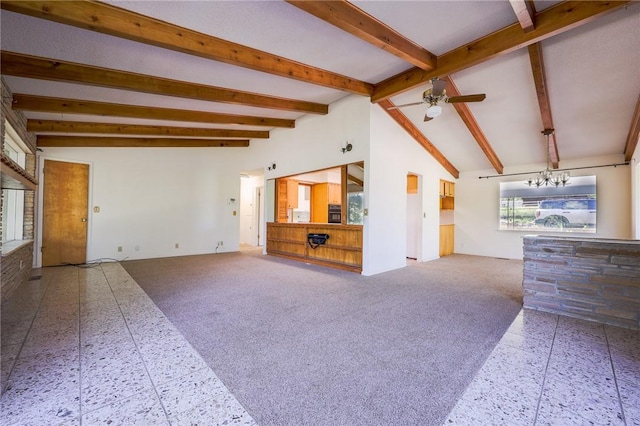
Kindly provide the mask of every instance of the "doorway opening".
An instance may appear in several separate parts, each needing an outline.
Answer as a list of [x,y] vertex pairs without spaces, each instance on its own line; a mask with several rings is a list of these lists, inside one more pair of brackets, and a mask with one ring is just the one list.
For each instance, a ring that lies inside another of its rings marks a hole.
[[264,246],[265,227],[264,208],[264,172],[260,169],[255,171],[241,173],[240,216],[240,250],[250,250]]
[[407,226],[406,235],[406,253],[407,263],[420,260],[421,245],[422,237],[422,194],[420,182],[420,176],[412,173],[407,173],[407,189],[406,222]]

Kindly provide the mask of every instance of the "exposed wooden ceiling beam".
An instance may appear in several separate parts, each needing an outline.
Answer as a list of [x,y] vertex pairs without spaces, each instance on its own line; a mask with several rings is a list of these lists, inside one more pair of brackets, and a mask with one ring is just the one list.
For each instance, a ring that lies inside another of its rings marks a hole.
[[328,114],[328,105],[298,100],[267,96],[253,93],[222,88],[111,69],[20,54],[12,52],[2,51],[1,56],[2,74],[28,78],[84,84],[89,85],[176,97],[242,105],[307,113]]
[[535,18],[536,28],[528,33],[523,32],[519,22],[504,28],[453,50],[438,57],[436,70],[426,71],[419,68],[413,68],[377,84],[371,102],[377,102],[424,84],[428,83],[431,78],[446,76],[545,39],[592,21],[605,14],[616,10],[630,3],[629,0],[623,1],[571,1],[563,2],[537,13]]
[[395,106],[390,100],[381,100],[378,104],[393,119],[428,152],[432,155],[432,157],[446,169],[450,174],[456,178],[459,178],[459,172],[446,158],[402,112],[398,109],[388,109]]
[[194,139],[174,138],[133,138],[111,137],[60,136],[53,136],[41,135],[37,137],[37,147],[107,147],[111,148],[118,147],[173,147],[177,148],[198,147],[249,147],[249,140]]
[[226,129],[216,129],[204,128],[139,125],[108,123],[85,122],[71,121],[43,120],[35,120],[31,119],[27,121],[27,131],[38,133],[75,133],[98,134],[112,134],[145,136],[192,137],[227,138],[247,138],[264,139],[269,138],[269,131]]
[[435,55],[396,31],[346,0],[315,1],[307,0],[287,0],[287,2],[339,28],[420,68],[426,70],[431,70],[435,68],[437,59]]
[[364,181],[361,179],[357,177],[350,174],[347,174],[348,179],[360,186],[362,186],[364,185]]
[[[504,167],[497,155],[493,149],[466,103],[452,103],[451,105],[454,107],[487,158],[497,172],[502,175]],[[451,77],[448,76],[443,78],[447,83],[447,96],[460,96],[460,93]]]
[[288,78],[367,96],[372,94],[374,88],[371,84],[325,70],[317,68],[262,51],[238,44],[149,17],[109,4],[89,0],[73,1],[38,1],[4,0],[0,3],[2,9],[66,24],[176,51]]
[[[533,74],[539,106],[543,127],[546,130],[554,129],[547,83],[543,58],[540,43],[535,43],[528,46],[529,55]],[[551,162],[552,168],[557,169],[559,166],[559,155],[556,136],[554,132],[548,135],[548,144],[547,148],[549,161]]]
[[224,114],[209,112],[174,109],[106,103],[100,102],[49,97],[20,94],[14,94],[12,105],[13,109],[43,112],[48,112],[68,114],[93,115],[147,119],[225,124],[235,124],[274,127],[295,128],[295,120]]
[[535,27],[535,8],[532,0],[509,0],[511,5],[523,31],[528,32],[532,31]]
[[631,161],[633,155],[636,149],[640,136],[640,96],[639,96],[631,122],[630,127],[625,146],[624,154],[625,156],[625,161]]

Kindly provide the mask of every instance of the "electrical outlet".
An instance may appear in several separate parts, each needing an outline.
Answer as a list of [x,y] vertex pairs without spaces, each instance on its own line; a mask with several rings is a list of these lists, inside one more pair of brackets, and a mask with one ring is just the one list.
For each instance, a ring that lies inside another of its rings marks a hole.
[[139,251],[140,250],[140,246],[138,245],[137,244],[134,248],[135,251]]
[[123,249],[122,246],[118,246],[117,249],[118,252],[122,252]]
[[223,246],[224,244],[224,242],[222,241],[220,241],[220,246]]
[[179,243],[175,243],[175,248],[178,249],[179,247]]

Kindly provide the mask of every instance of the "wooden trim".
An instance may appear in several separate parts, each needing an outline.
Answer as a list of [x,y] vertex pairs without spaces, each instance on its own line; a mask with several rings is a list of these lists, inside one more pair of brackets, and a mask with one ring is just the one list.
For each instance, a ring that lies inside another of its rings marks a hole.
[[342,30],[392,54],[424,70],[431,70],[435,68],[437,59],[435,55],[402,35],[393,29],[356,6],[344,0],[318,1],[300,0],[286,0],[291,4]]
[[324,261],[316,259],[302,257],[289,254],[282,252],[273,251],[267,254],[269,255],[294,260],[299,262],[303,258],[305,263],[308,263],[318,265],[351,272],[361,273],[362,269],[361,267],[345,265],[337,263]]
[[431,78],[449,75],[471,67],[478,64],[546,39],[592,21],[606,14],[621,8],[631,2],[627,1],[565,1],[535,14],[536,28],[528,33],[523,32],[520,23],[516,23],[457,48],[438,57],[436,70],[426,71],[419,68],[413,68],[376,84],[372,100],[375,103],[429,82]]
[[38,182],[34,177],[29,174],[9,157],[4,152],[0,152],[0,177],[2,189],[32,190],[36,190]]
[[428,152],[430,153],[435,160],[439,163],[452,175],[457,179],[459,176],[459,172],[446,158],[399,109],[388,109],[395,106],[391,101],[385,99],[378,102],[381,108],[403,128],[412,137]]
[[40,133],[80,133],[103,134],[137,135],[146,136],[170,136],[222,138],[241,138],[264,139],[269,138],[269,131],[242,130],[228,129],[195,128],[123,124],[69,121],[43,120],[35,120],[31,119],[27,121],[27,130],[31,132]]
[[625,161],[631,161],[632,157],[634,153],[639,140],[640,134],[640,97],[639,95],[631,122],[627,138],[626,140],[624,153],[625,157]]
[[199,111],[160,108],[147,106],[139,106],[70,99],[37,96],[21,94],[14,94],[12,108],[18,110],[22,110],[71,114],[95,115],[176,121],[182,121],[225,124],[236,124],[260,126],[294,128],[296,120],[281,119],[262,117],[245,116]]
[[[542,52],[540,43],[535,43],[528,46],[529,55],[533,74],[542,122],[544,129],[554,129],[550,103],[548,89]],[[557,169],[559,166],[559,156],[557,142],[555,133],[549,135],[547,149],[552,168]]]
[[110,35],[225,63],[335,89],[368,96],[373,93],[373,85],[368,83],[325,70],[306,65],[289,59],[201,33],[163,21],[142,15],[113,5],[95,1],[39,1],[3,0],[0,5],[3,9]]
[[525,33],[532,31],[535,27],[535,10],[534,5],[532,0],[509,0],[510,3],[519,22],[521,27]]
[[28,78],[84,84],[175,97],[282,110],[319,114],[328,114],[328,105],[290,99],[268,96],[247,92],[169,79],[147,75],[81,64],[2,51],[1,56],[2,74]]
[[[493,149],[466,103],[452,103],[453,107],[454,107],[483,152],[498,174],[502,174],[504,167]],[[442,78],[447,82],[447,95],[452,97],[461,95],[454,82],[450,76]]]
[[41,135],[37,137],[37,147],[107,147],[111,148],[118,147],[174,147],[178,148],[197,147],[249,147],[249,140],[221,139],[195,139],[173,138],[138,138],[116,137],[97,137],[75,136],[53,136]]

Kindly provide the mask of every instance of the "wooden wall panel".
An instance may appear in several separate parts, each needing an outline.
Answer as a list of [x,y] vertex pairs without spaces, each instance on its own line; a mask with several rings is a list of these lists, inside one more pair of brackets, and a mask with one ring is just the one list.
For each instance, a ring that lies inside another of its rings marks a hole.
[[[267,223],[267,253],[282,256],[301,259],[308,262],[321,264],[338,268],[361,272],[362,268],[362,225],[349,225],[333,224],[329,225],[294,223]],[[315,233],[328,234],[329,238],[325,244],[313,249],[307,242],[307,233]]]

